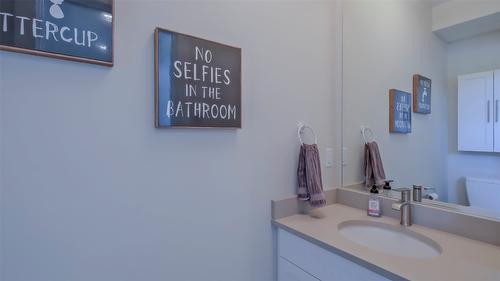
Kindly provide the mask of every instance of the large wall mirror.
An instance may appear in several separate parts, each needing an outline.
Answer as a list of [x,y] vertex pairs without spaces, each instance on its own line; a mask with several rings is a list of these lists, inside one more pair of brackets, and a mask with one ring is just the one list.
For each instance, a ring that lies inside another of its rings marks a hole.
[[[369,128],[373,139],[377,142],[387,180],[393,180],[392,188],[420,185],[424,187],[422,204],[430,204],[500,219],[500,152],[500,131],[499,111],[500,85],[500,63],[500,7],[476,1],[344,1],[342,5],[342,28],[343,94],[342,98],[343,124],[343,188],[355,188],[365,192],[365,140],[361,133],[361,128]],[[390,113],[389,91],[393,89],[413,94],[413,77],[416,73],[431,79],[430,104],[430,114],[411,113],[411,133],[390,133],[389,118]],[[482,14],[470,14],[466,20],[446,16],[457,8],[464,9],[464,5],[484,5],[479,9],[465,9],[473,12],[483,9]],[[387,196],[398,196],[397,192],[387,192]]]

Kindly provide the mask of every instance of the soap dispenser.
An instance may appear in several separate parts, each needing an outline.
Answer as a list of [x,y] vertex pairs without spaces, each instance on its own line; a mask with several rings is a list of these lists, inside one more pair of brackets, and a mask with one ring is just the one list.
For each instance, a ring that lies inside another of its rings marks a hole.
[[383,187],[383,192],[384,196],[391,197],[392,197],[392,190],[391,183],[395,181],[392,180],[385,180],[385,185]]
[[370,194],[368,202],[367,215],[369,216],[376,217],[380,217],[381,215],[381,199],[378,194],[379,193],[378,189],[376,185],[373,185],[370,191]]
[[385,184],[383,188],[383,189],[387,190],[391,190],[391,186],[390,184],[395,181],[393,180],[385,180]]

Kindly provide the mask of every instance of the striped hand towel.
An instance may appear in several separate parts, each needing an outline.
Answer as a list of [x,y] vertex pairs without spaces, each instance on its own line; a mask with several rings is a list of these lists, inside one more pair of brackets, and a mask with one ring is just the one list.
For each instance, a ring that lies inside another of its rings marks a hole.
[[385,180],[385,174],[381,157],[377,143],[373,141],[365,144],[365,160],[364,164],[365,170],[365,183],[366,187],[372,187],[373,184],[379,186],[383,184]]
[[298,167],[297,171],[298,183],[298,200],[309,200],[310,205],[313,207],[320,207],[326,205],[326,200],[323,192],[319,151],[316,144],[302,144],[300,148]]

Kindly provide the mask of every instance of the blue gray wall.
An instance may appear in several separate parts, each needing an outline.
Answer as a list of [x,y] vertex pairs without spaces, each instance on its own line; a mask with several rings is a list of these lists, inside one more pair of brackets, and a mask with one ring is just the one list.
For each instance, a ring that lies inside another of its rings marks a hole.
[[[1,214],[3,222],[2,239],[3,281],[196,280],[272,280],[274,276],[270,200],[294,194],[297,150],[296,124],[300,119],[308,122],[318,131],[321,151],[328,147],[338,148],[337,80],[335,3],[323,2],[280,3],[260,2],[122,1],[116,0],[115,67],[109,68],[13,53],[0,52],[2,114],[1,129],[3,137],[1,165],[3,169]],[[153,127],[153,30],[157,26],[241,47],[243,52],[243,130],[194,129],[158,130]],[[333,168],[323,170],[325,187],[340,185],[337,161]]]

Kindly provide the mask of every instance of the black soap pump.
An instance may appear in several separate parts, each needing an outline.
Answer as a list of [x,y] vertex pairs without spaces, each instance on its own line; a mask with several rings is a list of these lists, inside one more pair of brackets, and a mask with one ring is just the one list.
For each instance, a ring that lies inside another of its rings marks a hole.
[[392,180],[385,180],[385,185],[383,187],[383,192],[384,196],[391,197],[392,190],[390,189],[392,189],[391,184],[394,181]]
[[374,194],[378,194],[379,193],[378,189],[376,185],[372,185],[372,187],[370,191],[370,193]]
[[394,181],[392,180],[385,180],[385,186],[384,184],[383,189],[387,190],[391,190],[391,186],[390,184]]
[[376,185],[373,185],[370,191],[370,194],[368,202],[367,214],[368,216],[379,217],[381,216],[381,199],[378,195],[379,191]]

